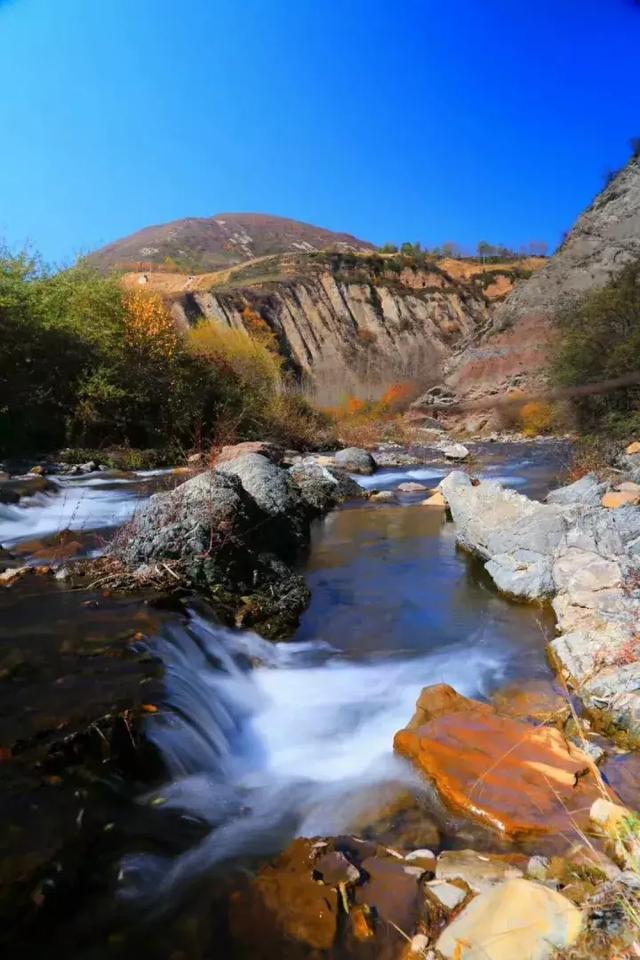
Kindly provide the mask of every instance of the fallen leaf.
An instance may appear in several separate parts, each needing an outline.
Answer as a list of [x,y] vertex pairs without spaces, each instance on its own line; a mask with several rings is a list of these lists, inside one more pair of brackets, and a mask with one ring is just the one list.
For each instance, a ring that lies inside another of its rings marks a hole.
[[158,712],[158,708],[155,704],[145,703],[142,707],[143,712],[152,714]]

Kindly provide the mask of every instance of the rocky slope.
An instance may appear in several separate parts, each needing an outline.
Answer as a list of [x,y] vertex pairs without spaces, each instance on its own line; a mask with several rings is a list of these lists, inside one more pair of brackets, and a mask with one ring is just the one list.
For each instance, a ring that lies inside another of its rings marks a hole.
[[553,335],[553,319],[561,307],[574,298],[602,287],[629,262],[640,257],[640,157],[634,157],[605,188],[576,222],[556,254],[538,271],[512,291],[496,310],[490,329],[481,332],[450,364],[445,383],[446,390],[465,403],[484,397],[503,394],[509,388],[537,389],[545,384],[544,371],[549,355],[549,342]]
[[256,313],[275,331],[282,351],[299,377],[311,385],[322,403],[336,403],[346,392],[376,395],[398,380],[417,379],[426,385],[440,378],[443,364],[461,343],[477,335],[490,321],[492,305],[541,263],[536,260],[486,266],[455,261],[416,260],[407,257],[343,252],[314,252],[262,258],[230,270],[189,277],[177,273],[131,272],[122,279],[128,287],[141,285],[159,291],[171,301],[174,314],[184,328],[204,319],[233,328],[248,327]]
[[148,227],[113,243],[92,254],[87,260],[102,269],[125,268],[131,269],[134,265],[171,265],[192,272],[214,270],[263,256],[291,251],[310,251],[331,248],[356,251],[373,250],[373,245],[346,233],[335,232],[286,218],[262,214],[222,213],[208,218],[187,218],[160,225]]

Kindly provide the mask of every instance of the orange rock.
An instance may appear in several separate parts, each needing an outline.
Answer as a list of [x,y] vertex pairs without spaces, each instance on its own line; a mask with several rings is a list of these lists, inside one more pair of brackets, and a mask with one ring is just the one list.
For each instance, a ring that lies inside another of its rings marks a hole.
[[628,455],[635,455],[640,453],[640,441],[635,441],[626,446],[625,453]]
[[423,501],[421,501],[421,505],[442,508],[446,508],[447,503],[442,493],[438,490],[432,495],[428,498]]
[[214,459],[216,466],[223,463],[232,461],[248,454],[259,454],[264,456],[273,462],[278,464],[282,462],[283,454],[282,448],[277,444],[267,441],[245,441],[237,444],[224,446],[215,454]]
[[640,501],[640,493],[628,490],[621,490],[606,493],[603,497],[601,502],[603,507],[611,509],[616,509],[624,506],[637,505]]
[[369,908],[365,905],[357,905],[352,908],[350,913],[353,930],[356,941],[364,942],[373,938],[375,934],[371,912]]
[[339,910],[338,895],[335,889],[316,882],[313,878],[314,861],[318,848],[313,841],[301,838],[294,841],[287,850],[272,863],[261,869],[247,890],[234,895],[230,902],[230,924],[233,937],[247,948],[248,956],[262,960],[277,956],[293,956],[291,941],[307,949],[323,951],[331,949],[336,936]]
[[[449,688],[439,685],[422,691],[416,714],[407,728],[396,733],[394,748],[413,762],[433,782],[444,801],[453,808],[511,837],[532,834],[573,834],[576,826],[587,828],[589,807],[600,794],[589,758],[580,749],[568,743],[557,728],[534,726],[498,715],[490,706],[459,696]],[[417,721],[420,715],[428,719],[420,725]],[[447,699],[451,707],[446,711]]]

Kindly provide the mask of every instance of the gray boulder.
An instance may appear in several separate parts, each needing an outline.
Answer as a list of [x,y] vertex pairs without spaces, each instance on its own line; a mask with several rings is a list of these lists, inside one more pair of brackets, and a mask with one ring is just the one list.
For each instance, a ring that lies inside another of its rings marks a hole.
[[333,471],[322,465],[314,457],[307,457],[294,464],[289,470],[289,475],[293,483],[298,490],[303,501],[311,512],[315,514],[323,514],[338,504],[349,499],[362,497],[366,494],[361,487],[349,476],[338,471]]
[[337,466],[351,473],[355,473],[363,475],[370,475],[374,473],[377,468],[376,462],[369,452],[363,449],[355,447],[349,447],[336,453],[334,459]]

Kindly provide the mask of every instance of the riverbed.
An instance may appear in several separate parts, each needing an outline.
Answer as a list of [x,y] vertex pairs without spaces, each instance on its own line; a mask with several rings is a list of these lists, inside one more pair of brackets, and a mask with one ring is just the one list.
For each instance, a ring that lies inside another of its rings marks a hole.
[[[21,870],[25,878],[17,900],[25,918],[16,922],[12,898],[5,901],[11,947],[38,956],[53,932],[65,941],[64,957],[172,957],[165,941],[169,924],[177,957],[212,957],[211,899],[219,887],[263,857],[280,851],[292,837],[352,832],[398,845],[497,847],[495,839],[447,812],[392,749],[394,732],[407,724],[422,686],[445,681],[465,695],[486,698],[507,685],[537,681],[554,684],[544,647],[555,623],[547,608],[512,603],[497,594],[479,564],[456,549],[453,526],[441,511],[421,506],[421,493],[399,494],[396,503],[351,502],[317,523],[302,566],[312,592],[312,601],[291,641],[278,644],[218,625],[205,604],[189,598],[167,604],[160,597],[120,598],[70,590],[63,579],[33,574],[0,594],[1,735],[0,798],[8,882]],[[0,508],[0,543],[27,564],[63,566],[71,543],[73,557],[98,555],[109,537],[151,493],[183,479],[169,471],[127,476],[104,474],[52,481],[58,489]],[[114,772],[106,756],[102,776],[83,762],[51,764],[51,748],[89,717],[131,702],[145,704],[145,737],[161,765]],[[568,455],[562,443],[478,446],[472,471],[540,498],[557,483]],[[449,471],[445,463],[430,460],[415,467],[384,468],[361,484],[389,491],[410,480],[432,486]]]

